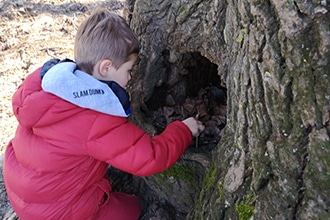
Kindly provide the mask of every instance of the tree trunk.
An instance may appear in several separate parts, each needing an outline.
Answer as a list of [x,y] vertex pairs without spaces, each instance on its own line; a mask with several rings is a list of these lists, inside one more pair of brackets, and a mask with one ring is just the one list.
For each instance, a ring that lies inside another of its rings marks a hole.
[[[227,124],[224,135],[214,151],[210,166],[205,166],[208,172],[205,176],[199,198],[195,202],[195,209],[189,214],[188,219],[250,219],[253,215],[255,219],[329,219],[330,193],[330,127],[329,122],[330,106],[330,7],[327,1],[298,0],[294,1],[274,0],[260,1],[229,0],[225,1],[211,0],[174,1],[158,0],[136,0],[131,18],[131,26],[140,37],[142,48],[133,89],[133,106],[137,112],[131,119],[142,123],[142,114],[148,112],[148,108],[145,104],[162,85],[171,78],[168,71],[174,75],[176,69],[180,69],[183,54],[196,52],[218,66],[218,74],[227,90]],[[182,87],[180,83],[173,87],[178,90]]]

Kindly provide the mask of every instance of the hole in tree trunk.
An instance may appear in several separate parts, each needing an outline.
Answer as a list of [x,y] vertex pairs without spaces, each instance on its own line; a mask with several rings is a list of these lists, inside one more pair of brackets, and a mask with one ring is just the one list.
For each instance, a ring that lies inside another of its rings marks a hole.
[[167,71],[167,75],[165,79],[161,84],[156,86],[151,97],[146,104],[151,114],[151,122],[155,127],[159,133],[165,129],[166,125],[175,120],[182,120],[191,116],[196,117],[204,123],[205,127],[205,131],[197,138],[195,138],[191,148],[206,150],[212,150],[217,144],[221,137],[222,130],[225,126],[226,122],[226,88],[221,86],[220,76],[218,74],[218,66],[210,61],[199,53],[172,54],[168,51],[164,51],[163,54]]

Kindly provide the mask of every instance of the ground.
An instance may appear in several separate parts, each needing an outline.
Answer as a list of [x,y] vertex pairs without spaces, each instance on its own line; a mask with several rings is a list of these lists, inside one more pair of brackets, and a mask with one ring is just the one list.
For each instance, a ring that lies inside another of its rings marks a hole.
[[110,0],[106,1],[80,0],[32,0],[28,1],[18,0],[2,0],[0,3],[0,68],[0,102],[1,106],[0,113],[0,155],[3,153],[8,142],[13,137],[17,124],[16,119],[13,115],[11,105],[11,97],[18,87],[26,77],[30,73],[41,65],[46,61],[53,58],[69,58],[73,59],[73,52],[74,38],[77,28],[81,22],[95,7],[102,6],[122,14],[125,0]]

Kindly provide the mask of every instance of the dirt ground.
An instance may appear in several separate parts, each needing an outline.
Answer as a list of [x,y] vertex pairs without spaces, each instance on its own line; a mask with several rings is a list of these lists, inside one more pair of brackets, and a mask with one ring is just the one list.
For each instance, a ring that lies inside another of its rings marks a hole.
[[11,105],[11,99],[13,94],[25,78],[30,73],[48,60],[54,58],[69,58],[73,59],[73,50],[74,38],[77,28],[83,19],[96,7],[105,7],[122,15],[125,4],[125,0],[116,1],[112,0],[103,1],[87,0],[33,0],[26,1],[20,0],[2,0],[0,3],[0,64],[0,83],[1,88],[0,93],[0,131],[0,155],[3,153],[8,142],[13,137],[17,124],[16,119],[13,115]]

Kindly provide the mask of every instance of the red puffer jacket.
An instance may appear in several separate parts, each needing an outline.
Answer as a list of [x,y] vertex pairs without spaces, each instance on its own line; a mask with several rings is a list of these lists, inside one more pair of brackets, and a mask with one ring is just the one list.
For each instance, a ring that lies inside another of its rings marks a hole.
[[40,68],[27,77],[13,97],[13,111],[19,123],[15,136],[6,149],[4,167],[4,173],[5,183],[9,199],[15,211],[21,219],[35,220],[40,219],[83,219],[97,212],[104,204],[104,193],[110,194],[111,187],[105,172],[109,164],[124,171],[141,176],[151,175],[164,170],[173,165],[184,152],[192,140],[192,136],[188,127],[179,121],[171,123],[162,134],[152,138],[137,126],[131,123],[124,117],[114,116],[79,107],[49,93],[44,92],[41,87]]

